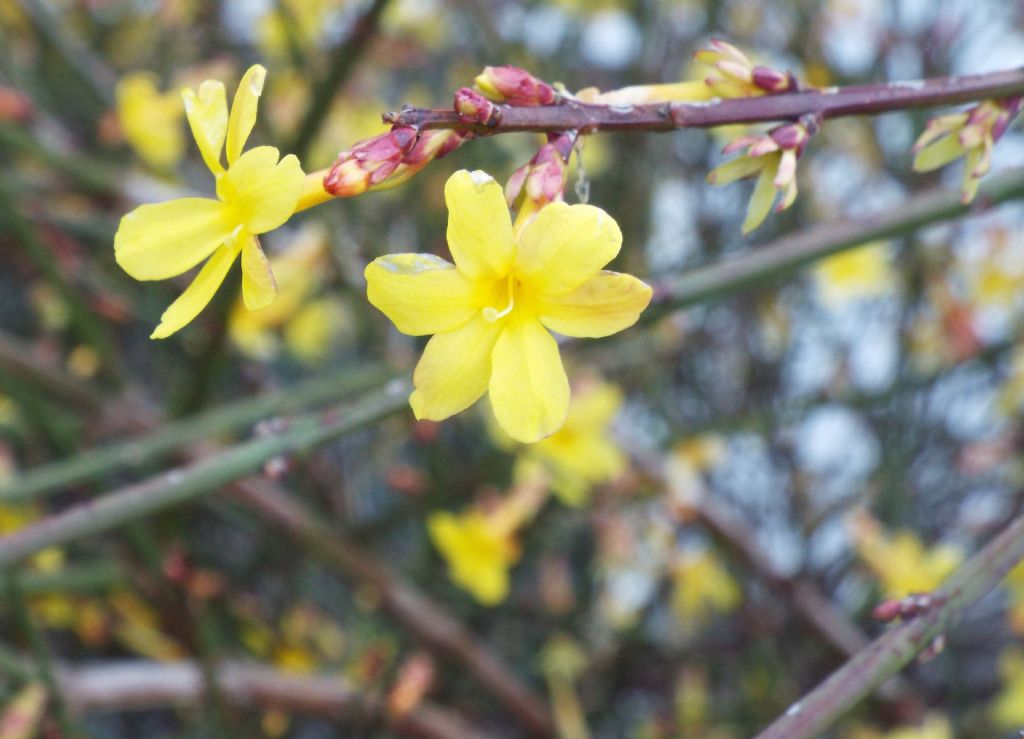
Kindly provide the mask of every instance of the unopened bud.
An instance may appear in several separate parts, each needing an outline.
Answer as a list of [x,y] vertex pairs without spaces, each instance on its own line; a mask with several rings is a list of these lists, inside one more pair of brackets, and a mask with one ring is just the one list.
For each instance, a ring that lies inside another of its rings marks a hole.
[[499,110],[495,104],[486,98],[479,92],[468,87],[464,87],[456,91],[454,98],[454,108],[462,122],[468,124],[476,124],[490,126],[496,125],[500,116]]
[[552,86],[540,80],[524,70],[513,66],[488,67],[474,79],[477,89],[486,97],[498,102],[505,102],[514,106],[537,106],[554,104],[558,98],[558,94]]
[[795,91],[797,87],[796,79],[791,72],[784,72],[760,65],[755,65],[751,71],[751,80],[755,86],[769,93],[776,94]]
[[532,208],[539,208],[551,202],[562,200],[565,186],[569,159],[575,139],[572,135],[558,134],[552,136],[548,143],[541,147],[530,162],[516,170],[510,178],[505,188],[506,200],[512,205],[517,205],[521,208],[528,202]]
[[361,194],[391,176],[417,143],[417,130],[410,126],[395,126],[391,131],[358,143],[351,149],[342,151],[324,179],[323,186],[326,191],[338,197],[347,197]]

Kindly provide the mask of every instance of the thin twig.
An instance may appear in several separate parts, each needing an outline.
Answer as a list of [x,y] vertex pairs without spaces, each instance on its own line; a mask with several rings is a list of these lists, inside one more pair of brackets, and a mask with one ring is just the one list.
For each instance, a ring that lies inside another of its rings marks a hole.
[[50,516],[6,536],[0,538],[0,568],[9,567],[25,557],[48,547],[60,545],[107,530],[216,490],[224,485],[256,472],[269,460],[278,456],[304,452],[405,406],[410,382],[401,379],[392,381],[374,393],[369,393],[357,401],[340,405],[322,414],[314,414],[298,419],[287,430],[275,435],[256,439],[223,452],[205,457],[189,466],[169,471]]
[[[372,388],[394,375],[380,365],[351,368],[311,380],[298,386],[223,405],[179,421],[157,425],[150,433],[143,436],[81,452],[73,457],[19,473],[8,481],[0,481],[0,501],[11,502],[37,499],[118,471],[143,469],[176,449],[203,439],[240,431],[260,421],[333,402]],[[0,362],[4,357],[4,339],[0,334]]]
[[791,706],[786,712],[759,735],[756,739],[807,739],[818,736],[867,694],[897,672],[954,625],[970,607],[998,585],[1011,568],[1024,558],[1024,516],[1016,519],[980,551],[957,570],[932,597],[938,606],[893,628],[849,661],[811,692]]
[[1024,197],[1024,168],[1017,168],[984,181],[973,205],[963,205],[957,193],[935,190],[913,197],[898,207],[884,212],[817,226],[781,238],[732,258],[727,258],[707,266],[688,270],[676,277],[655,283],[652,305],[644,314],[644,320],[652,320],[667,311],[700,303],[734,293],[744,288],[765,285],[767,281],[828,256],[874,240],[897,237],[930,224],[969,214],[982,213],[999,204]]
[[[243,708],[275,709],[340,721],[370,717],[385,720],[391,730],[406,736],[427,739],[470,739],[485,735],[450,710],[427,702],[422,703],[403,716],[390,716],[385,701],[361,691],[337,674],[301,675],[288,674],[262,665],[238,661],[222,661],[215,666],[213,674],[224,699]],[[58,672],[59,682],[73,710],[80,715],[100,711],[172,707],[194,707],[201,698],[204,686],[200,667],[193,661],[163,662],[133,660],[78,667],[65,667]]]
[[421,129],[458,129],[485,135],[512,132],[543,132],[568,130],[665,132],[683,128],[702,128],[732,124],[795,120],[807,114],[827,118],[881,113],[912,108],[944,106],[985,99],[1024,95],[1024,70],[1006,70],[989,74],[809,90],[791,93],[693,103],[678,102],[640,105],[594,105],[568,99],[552,105],[531,107],[500,105],[492,125],[464,123],[453,109],[426,109],[409,107],[383,116],[384,121],[391,124],[414,126]]

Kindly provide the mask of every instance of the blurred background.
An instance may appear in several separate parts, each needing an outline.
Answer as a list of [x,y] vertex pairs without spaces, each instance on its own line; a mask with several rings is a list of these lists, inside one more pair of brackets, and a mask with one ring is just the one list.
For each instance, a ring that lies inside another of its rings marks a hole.
[[[496,433],[484,403],[442,424],[416,423],[403,403],[306,454],[268,459],[258,480],[287,495],[350,556],[331,556],[321,541],[262,516],[237,490],[220,490],[105,533],[39,552],[10,572],[0,604],[0,698],[48,737],[457,736],[468,726],[485,736],[522,736],[539,726],[467,666],[479,647],[555,716],[563,737],[740,737],[752,735],[884,628],[869,617],[879,599],[932,589],[1024,506],[1020,411],[1024,400],[1024,209],[1013,203],[869,245],[641,324],[609,339],[563,347],[581,408],[568,438],[537,448],[517,447]],[[121,216],[139,204],[213,191],[184,119],[179,90],[216,77],[231,90],[250,63],[269,69],[253,141],[298,154],[306,172],[328,167],[342,148],[386,130],[379,115],[407,104],[441,108],[487,64],[515,64],[571,90],[702,78],[691,55],[717,37],[816,86],[987,72],[1024,65],[1024,3],[1001,0],[560,2],[458,0],[94,1],[0,0],[0,487],[1,534],[159,471],[286,428],[293,413],[367,397],[415,363],[424,342],[399,334],[365,299],[363,266],[379,254],[411,251],[446,254],[443,182],[456,169],[485,169],[501,182],[535,153],[541,139],[521,133],[471,141],[396,190],[326,203],[262,238],[282,291],[273,307],[254,314],[241,307],[237,274],[193,324],[165,342],[146,338],[186,281],[136,283],[113,262],[113,235]],[[926,111],[829,121],[800,162],[798,203],[744,239],[739,232],[751,185],[711,188],[704,179],[735,130],[588,136],[569,176],[568,201],[587,197],[620,222],[625,245],[614,267],[656,284],[695,268],[743,255],[805,226],[897,209],[921,190],[959,187],[960,164],[928,175],[912,174],[910,148],[929,115]],[[1024,571],[1017,569],[1005,587],[978,604],[937,655],[853,710],[831,735],[839,737],[1010,737],[1024,724]],[[548,468],[556,488],[501,551],[435,531],[532,493],[523,481],[532,464]],[[442,650],[409,625],[430,609],[404,608],[397,593],[426,598],[464,631]],[[995,176],[1024,165],[1024,136],[1012,128],[995,150]],[[465,585],[488,567],[510,571],[508,590],[490,598]],[[249,693],[209,678],[223,660],[235,666]],[[106,444],[156,437],[165,444],[103,453]],[[316,700],[342,685],[353,702],[340,708]]]

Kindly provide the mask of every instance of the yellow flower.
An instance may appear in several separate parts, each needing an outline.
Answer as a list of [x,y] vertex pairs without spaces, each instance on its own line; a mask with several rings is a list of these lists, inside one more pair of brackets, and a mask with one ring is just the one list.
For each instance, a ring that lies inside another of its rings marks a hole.
[[469,592],[482,604],[493,605],[503,600],[507,596],[509,585],[509,568],[519,559],[519,551],[512,537],[512,531],[499,517],[487,515],[477,510],[471,510],[458,516],[445,512],[432,513],[428,519],[428,530],[432,540],[448,563],[450,576],[455,583]]
[[837,304],[853,298],[884,294],[892,284],[893,276],[888,257],[888,251],[885,243],[873,243],[840,253],[821,261],[814,269],[814,274],[825,302]]
[[855,546],[861,558],[879,578],[887,597],[898,598],[914,593],[926,593],[936,589],[960,564],[964,554],[957,548],[950,545],[941,545],[928,550],[912,531],[900,531],[891,536],[885,536],[877,522],[869,514],[863,513],[853,519],[852,524]]
[[614,384],[590,380],[577,386],[577,393],[572,399],[565,423],[557,432],[529,447],[520,457],[519,463],[524,469],[534,464],[540,464],[551,473],[551,488],[563,503],[570,506],[578,506],[584,503],[593,485],[616,479],[627,467],[627,458],[608,434],[608,428],[622,406],[622,394]]
[[125,139],[151,167],[160,170],[170,169],[181,159],[184,148],[184,139],[181,128],[181,102],[178,93],[159,93],[155,76],[148,73],[140,72],[126,75],[118,81],[115,92],[117,113]]
[[713,552],[705,550],[698,552],[687,552],[677,559],[672,569],[673,591],[671,607],[683,622],[702,621],[715,613],[725,613],[734,609],[741,602],[742,592],[737,582],[722,565]]
[[549,330],[576,337],[605,337],[632,325],[651,298],[651,288],[632,276],[601,270],[621,248],[621,233],[614,219],[592,205],[551,203],[514,233],[501,186],[485,173],[461,171],[449,178],[444,191],[449,211],[447,235],[455,265],[431,254],[399,254],[380,257],[366,267],[368,299],[408,335],[434,334],[416,368],[410,404],[418,419],[442,420],[474,404],[486,391],[498,422],[513,439],[530,444],[559,430],[568,413],[570,390],[557,345]]
[[[277,148],[266,146],[241,151],[256,121],[257,105],[267,71],[261,66],[253,65],[241,79],[229,116],[224,85],[212,79],[201,84],[197,93],[187,88],[183,93],[187,117],[203,159],[215,178],[218,198],[183,198],[164,203],[142,205],[123,217],[114,240],[115,256],[121,268],[138,280],[159,280],[176,276],[207,260],[187,290],[166,310],[151,338],[166,338],[190,322],[211,299],[237,257],[241,255],[243,300],[251,311],[270,305],[277,293],[273,274],[256,236],[280,226],[294,213],[303,192],[305,176],[295,155],[280,157]],[[222,149],[226,150],[227,169],[220,162]]]

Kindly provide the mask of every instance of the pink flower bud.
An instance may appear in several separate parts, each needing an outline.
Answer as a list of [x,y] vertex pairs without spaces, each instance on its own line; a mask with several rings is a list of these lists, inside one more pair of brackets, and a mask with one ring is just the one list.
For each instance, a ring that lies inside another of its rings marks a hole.
[[481,93],[492,100],[516,106],[534,106],[555,104],[559,96],[552,86],[540,80],[524,70],[513,66],[488,67],[474,79],[476,86]]
[[755,86],[767,92],[775,94],[794,91],[798,88],[793,74],[758,65],[753,67],[751,78]]
[[467,87],[463,87],[456,91],[454,98],[454,107],[461,121],[468,124],[477,124],[491,126],[497,124],[499,117],[499,111],[496,105],[478,92]]
[[389,177],[401,163],[403,159],[417,143],[417,130],[410,126],[396,126],[391,131],[358,143],[352,148],[342,152],[324,179],[324,189],[336,196],[343,197],[358,195]]

